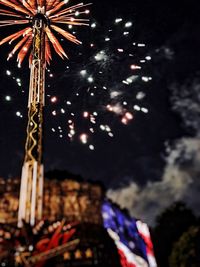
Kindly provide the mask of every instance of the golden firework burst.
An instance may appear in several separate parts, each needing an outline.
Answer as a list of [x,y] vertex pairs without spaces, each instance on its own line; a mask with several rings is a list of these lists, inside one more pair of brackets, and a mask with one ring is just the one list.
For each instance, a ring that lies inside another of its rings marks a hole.
[[31,54],[33,38],[33,26],[34,19],[40,16],[45,20],[46,27],[45,28],[45,60],[49,65],[52,58],[51,47],[52,46],[56,53],[62,58],[67,57],[66,53],[55,35],[56,32],[66,39],[76,44],[80,44],[81,42],[74,35],[70,33],[65,29],[60,26],[63,25],[77,25],[81,26],[84,25],[88,25],[88,19],[83,18],[79,18],[79,15],[84,14],[88,14],[89,10],[85,8],[90,4],[86,4],[80,3],[67,7],[68,0],[61,1],[59,0],[0,0],[0,4],[7,8],[0,8],[0,14],[3,18],[0,22],[0,27],[15,25],[20,25],[24,28],[8,36],[0,41],[0,45],[9,42],[9,44],[15,41],[17,42],[12,50],[8,55],[8,59],[12,57],[17,52],[17,59],[19,66],[20,66],[26,55],[30,53],[29,59],[31,62]]

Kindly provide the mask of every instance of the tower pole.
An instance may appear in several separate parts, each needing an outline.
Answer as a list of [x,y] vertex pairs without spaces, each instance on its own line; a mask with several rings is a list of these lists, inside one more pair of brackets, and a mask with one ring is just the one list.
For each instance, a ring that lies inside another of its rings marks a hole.
[[29,89],[28,112],[28,116],[27,135],[25,149],[25,156],[24,163],[22,168],[21,183],[18,216],[18,227],[22,227],[24,221],[32,226],[38,221],[42,219],[43,193],[43,182],[44,178],[43,171],[42,154],[43,132],[43,118],[45,83],[45,27],[47,22],[41,8],[33,20],[33,41],[32,60],[30,68],[30,82]]

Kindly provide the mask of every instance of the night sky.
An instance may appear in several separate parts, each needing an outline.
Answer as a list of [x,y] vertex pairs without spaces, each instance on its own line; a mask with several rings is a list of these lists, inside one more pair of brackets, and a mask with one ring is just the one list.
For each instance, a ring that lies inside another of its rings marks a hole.
[[[165,178],[173,151],[177,151],[176,143],[184,138],[194,140],[198,139],[198,129],[188,126],[182,115],[182,110],[176,108],[177,99],[181,100],[185,95],[173,94],[173,85],[181,90],[199,76],[200,66],[200,38],[199,32],[200,20],[199,16],[200,10],[195,1],[179,1],[135,0],[113,1],[104,0],[98,1],[94,0],[89,17],[97,28],[87,27],[75,28],[78,37],[84,43],[80,46],[76,46],[69,43],[62,43],[70,59],[63,62],[55,53],[46,78],[45,136],[44,143],[44,162],[46,171],[57,169],[64,170],[80,175],[87,179],[103,182],[107,188],[113,188],[109,195],[119,194],[131,184],[137,185],[136,195],[145,193],[150,185],[159,185]],[[25,134],[27,119],[26,110],[28,96],[29,70],[26,62],[22,64],[22,68],[17,68],[16,59],[6,60],[9,49],[8,45],[3,45],[0,49],[1,59],[0,82],[0,175],[4,177],[20,176],[24,153]],[[122,121],[122,113],[112,114],[106,108],[109,103],[122,105],[123,109],[133,115],[126,125]],[[77,133],[71,142],[68,136],[68,122],[71,118],[71,113],[74,113],[75,129]],[[83,116],[84,111],[98,113],[97,123],[91,126]],[[90,132],[87,144],[82,144],[80,138],[81,134],[88,133],[92,126],[94,133]],[[137,213],[141,216],[141,210],[145,211],[149,205],[155,210],[157,206],[147,198],[148,203],[145,207],[138,208]],[[128,84],[121,82],[132,75],[140,77]],[[6,29],[1,29],[1,39],[8,33],[14,31],[11,27]],[[108,125],[114,137],[108,135],[109,131],[102,130],[101,125]],[[103,59],[95,60],[95,55],[104,50]],[[133,65],[142,66],[141,70],[133,70],[129,67]],[[118,98],[112,97],[112,91],[121,93]],[[187,200],[190,205],[196,207],[196,200]],[[89,76],[80,75],[82,70],[87,70]],[[177,164],[185,169],[185,165],[176,161],[173,166]],[[116,18],[123,18],[122,22],[116,23]],[[129,28],[124,25],[128,22],[133,22]],[[142,77],[150,77],[147,83]],[[180,199],[188,192],[186,188]],[[164,201],[163,206],[167,205],[170,201]],[[137,44],[146,44],[142,48]],[[107,91],[103,89],[103,85],[107,87]],[[94,49],[90,43],[95,43]],[[121,202],[125,201],[122,196]]]

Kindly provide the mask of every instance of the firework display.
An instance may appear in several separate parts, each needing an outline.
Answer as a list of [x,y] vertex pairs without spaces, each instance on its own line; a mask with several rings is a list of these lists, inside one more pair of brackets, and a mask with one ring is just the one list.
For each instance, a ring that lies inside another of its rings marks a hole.
[[[145,44],[135,35],[134,24],[131,20],[120,18],[112,18],[113,23],[101,25],[96,21],[91,21],[90,26],[81,38],[84,41],[82,45],[75,47],[75,52],[69,57],[74,59],[67,61],[61,65],[52,65],[47,68],[47,82],[46,103],[48,104],[46,108],[49,119],[47,132],[50,137],[65,142],[74,142],[82,144],[91,151],[95,151],[97,140],[101,137],[107,137],[113,139],[117,133],[116,129],[127,127],[137,119],[139,113],[144,119],[148,116],[149,108],[148,99],[149,89],[152,79],[149,69],[152,56]],[[18,70],[8,69],[5,74],[10,78],[15,80],[19,89],[18,97],[23,96],[25,91],[25,80]],[[19,106],[14,112],[17,117],[23,119],[24,115],[24,109]],[[14,100],[9,93],[3,97],[8,104]],[[79,33],[78,29],[74,25],[68,29],[72,34]],[[64,44],[64,39],[60,35],[59,42]]]
[[81,3],[70,7],[65,7],[66,1],[25,1],[21,2],[4,0],[0,3],[9,9],[0,9],[0,15],[1,15],[9,18],[0,21],[0,26],[21,25],[25,26],[24,29],[16,32],[3,39],[0,43],[1,45],[7,42],[11,43],[22,36],[22,38],[14,47],[8,57],[8,59],[19,50],[17,60],[20,66],[27,53],[31,50],[29,59],[30,63],[30,82],[29,89],[28,112],[27,138],[25,148],[25,157],[22,169],[20,195],[18,219],[18,226],[23,227],[23,221],[25,221],[33,226],[38,221],[42,219],[43,193],[43,159],[42,155],[43,133],[43,113],[45,90],[45,69],[46,63],[50,63],[51,55],[50,42],[56,53],[62,58],[67,56],[52,30],[58,33],[71,42],[78,44],[80,43],[75,36],[60,28],[59,24],[81,25],[85,25],[86,19],[75,18],[81,13],[89,13],[87,10],[83,12],[82,8],[86,6]]
[[12,57],[17,52],[17,60],[20,66],[24,59],[27,54],[30,54],[29,59],[31,64],[32,58],[32,53],[28,53],[30,52],[31,51],[34,38],[33,26],[29,26],[37,19],[40,18],[46,22],[45,31],[45,58],[46,62],[50,63],[52,56],[50,44],[51,44],[56,53],[62,58],[67,57],[67,56],[58,40],[55,35],[54,32],[58,33],[66,39],[71,42],[78,44],[81,42],[73,35],[64,29],[62,29],[62,25],[87,25],[87,19],[78,18],[80,14],[88,14],[89,10],[82,9],[89,5],[89,4],[80,3],[69,7],[65,7],[68,1],[58,1],[54,0],[42,1],[31,0],[18,2],[18,1],[1,0],[0,4],[9,8],[7,9],[0,8],[0,15],[7,18],[0,21],[0,27],[18,25],[25,28],[12,34],[1,40],[0,45],[9,42],[9,45],[16,40],[18,40],[13,49],[8,55],[8,59]]
[[[29,55],[29,62],[31,70],[29,92],[27,137],[25,151],[25,158],[22,173],[19,203],[15,195],[12,202],[6,200],[1,207],[1,212],[9,218],[11,223],[15,223],[16,211],[19,205],[18,220],[18,229],[6,231],[2,230],[3,237],[1,241],[1,258],[7,260],[5,237],[7,232],[10,240],[15,243],[12,264],[41,267],[47,263],[49,259],[62,255],[61,267],[64,260],[86,260],[88,265],[96,264],[112,266],[120,266],[118,254],[109,258],[104,249],[103,241],[95,243],[93,237],[100,234],[102,230],[101,199],[101,190],[95,187],[89,191],[89,187],[85,184],[81,187],[79,183],[61,183],[61,189],[56,182],[43,186],[43,156],[42,152],[43,136],[43,110],[46,98],[49,105],[47,112],[51,115],[50,127],[48,131],[62,139],[70,141],[78,140],[82,144],[87,146],[92,152],[96,149],[93,140],[95,135],[101,133],[111,138],[115,135],[111,125],[120,122],[121,127],[128,126],[134,119],[137,112],[148,113],[148,109],[144,102],[148,82],[153,79],[146,74],[146,66],[152,57],[147,53],[144,43],[134,41],[133,29],[133,22],[122,18],[116,18],[111,26],[104,29],[104,35],[98,33],[99,24],[95,21],[91,22],[89,32],[92,32],[92,39],[87,37],[87,42],[80,47],[74,62],[67,62],[64,73],[58,73],[53,67],[47,66],[52,58],[52,48],[63,59],[68,57],[62,44],[65,39],[76,44],[82,44],[75,36],[76,32],[76,26],[88,25],[88,19],[78,18],[80,14],[88,14],[89,10],[84,8],[90,4],[79,3],[69,7],[65,7],[66,1],[52,0],[46,1],[27,1],[19,2],[2,0],[2,4],[9,9],[0,9],[0,15],[10,19],[3,19],[0,23],[0,27],[13,25],[24,26],[23,30],[19,30],[3,39],[0,44],[16,42],[14,48],[8,55],[8,59],[17,54],[18,67],[20,67],[26,55]],[[54,72],[59,78],[59,87],[68,89],[58,93],[55,89],[54,78]],[[81,229],[80,234],[76,236],[77,226],[79,222],[89,224]],[[48,78],[47,86],[49,90],[45,96],[45,70],[46,66]],[[91,232],[94,227],[99,228],[85,238],[81,233]],[[74,221],[75,223],[67,225],[61,220],[64,216],[68,222]],[[23,112],[16,110],[16,116],[23,119]],[[45,226],[44,218],[55,223]],[[11,95],[6,95],[4,99],[8,102],[12,101]],[[22,88],[22,82],[20,78],[15,79],[18,85]],[[14,78],[13,73],[7,69],[6,74]],[[91,237],[92,243],[92,249],[88,245]],[[114,241],[109,237],[110,242],[114,245]],[[85,56],[84,49],[89,51]],[[20,242],[25,239],[25,244]],[[21,92],[25,93],[23,87]],[[13,214],[9,217],[11,210]],[[81,239],[80,248],[78,246]]]
[[[98,22],[91,22],[90,27],[90,35],[82,46],[82,50],[79,49],[79,53],[75,62],[67,62],[64,75],[49,67],[49,78],[48,86],[52,93],[47,96],[50,103],[50,108],[49,112],[53,119],[51,126],[52,135],[56,138],[72,141],[77,141],[86,146],[91,150],[95,150],[95,138],[99,133],[110,138],[114,138],[115,134],[114,125],[119,124],[119,127],[126,126],[133,122],[137,113],[141,111],[145,116],[148,112],[148,108],[145,102],[146,93],[148,89],[148,84],[152,79],[147,70],[151,57],[146,48],[145,43],[135,42],[135,39],[132,22],[121,18],[113,19],[113,24],[107,25],[102,29]],[[55,91],[54,75],[59,78],[59,84],[66,89],[59,92]],[[84,53],[85,49],[89,49],[89,53]],[[70,84],[69,88],[66,88],[65,84]]]

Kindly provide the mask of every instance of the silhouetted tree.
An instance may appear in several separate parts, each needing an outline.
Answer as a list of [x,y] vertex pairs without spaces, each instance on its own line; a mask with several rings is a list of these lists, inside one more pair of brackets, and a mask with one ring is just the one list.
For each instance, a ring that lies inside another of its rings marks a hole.
[[187,231],[189,227],[196,224],[197,220],[193,213],[184,203],[180,202],[176,202],[169,207],[165,210],[157,217],[156,222],[155,228],[153,230],[152,234],[154,245],[155,252],[158,264],[161,267],[169,267],[169,257],[172,251],[172,248],[175,242],[177,242],[182,234]]
[[198,267],[200,266],[200,226],[191,226],[187,232],[183,233],[179,240],[174,244],[171,255],[169,260],[170,264],[170,267]]

